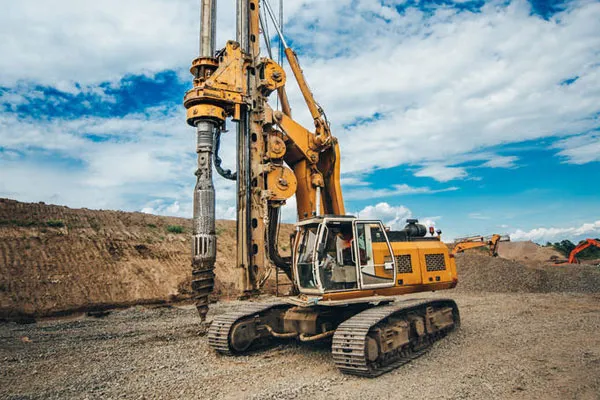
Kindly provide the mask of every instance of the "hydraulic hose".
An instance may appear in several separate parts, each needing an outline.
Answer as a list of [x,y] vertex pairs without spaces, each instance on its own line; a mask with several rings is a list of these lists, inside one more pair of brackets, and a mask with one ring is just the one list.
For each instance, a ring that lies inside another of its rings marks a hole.
[[286,333],[279,333],[274,331],[273,328],[268,325],[265,324],[264,326],[271,335],[276,338],[294,338],[298,336],[298,333],[294,332]]
[[294,282],[292,274],[292,269],[291,265],[292,261],[292,257],[284,257],[280,255],[278,247],[278,232],[280,221],[279,222],[280,212],[280,207],[275,207],[269,206],[269,226],[268,233],[269,253],[269,257],[276,267],[281,269],[286,275],[291,282]]
[[334,330],[327,331],[320,334],[314,335],[309,336],[304,334],[300,334],[298,337],[300,341],[304,342],[308,342],[320,340],[329,337],[333,336],[335,332],[335,328]]
[[226,179],[231,180],[237,180],[237,172],[233,172],[229,169],[223,169],[221,166],[223,160],[219,157],[220,141],[221,132],[218,130],[214,136],[214,144],[213,161],[215,168],[219,174]]

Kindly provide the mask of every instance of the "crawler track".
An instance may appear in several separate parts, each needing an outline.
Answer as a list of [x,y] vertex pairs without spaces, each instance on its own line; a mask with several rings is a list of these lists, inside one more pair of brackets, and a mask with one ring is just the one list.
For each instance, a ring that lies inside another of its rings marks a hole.
[[[433,342],[442,337],[448,332],[459,326],[460,322],[457,306],[453,300],[441,299],[439,300],[413,300],[398,302],[389,305],[372,308],[364,311],[350,318],[338,326],[333,338],[332,353],[335,364],[343,373],[368,377],[375,377],[392,370],[423,354]],[[410,343],[383,358],[372,362],[367,359],[366,343],[367,335],[371,329],[391,316],[401,316],[411,312],[422,310],[430,306],[438,307],[443,306],[451,306],[454,311],[454,325],[450,327],[432,334],[428,334],[416,340],[412,339]]]
[[224,314],[219,316],[214,319],[208,331],[208,342],[211,347],[221,354],[232,355],[237,353],[230,345],[229,336],[232,328],[235,323],[243,319],[266,311],[275,307],[286,306],[290,306],[286,303],[281,302],[279,303],[269,303],[271,304],[260,303],[246,304],[238,310],[234,312]]

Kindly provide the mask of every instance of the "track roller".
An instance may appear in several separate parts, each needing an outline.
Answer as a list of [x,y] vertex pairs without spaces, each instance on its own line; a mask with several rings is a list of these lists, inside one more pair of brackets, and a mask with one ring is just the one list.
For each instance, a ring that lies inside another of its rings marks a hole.
[[339,325],[333,338],[332,349],[333,358],[340,371],[344,373],[368,377],[375,377],[392,370],[423,354],[431,344],[460,325],[460,319],[457,304],[452,300],[446,299],[434,300],[413,300],[396,302],[389,305],[371,308],[356,315]]

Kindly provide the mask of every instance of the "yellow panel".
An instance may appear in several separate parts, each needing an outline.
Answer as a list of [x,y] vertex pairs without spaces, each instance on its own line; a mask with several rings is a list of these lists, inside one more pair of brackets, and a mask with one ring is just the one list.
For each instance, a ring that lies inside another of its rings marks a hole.
[[[421,268],[421,264],[418,249],[414,247],[405,247],[401,249],[397,249],[396,243],[391,243],[394,251],[394,255],[397,259],[397,257],[405,255],[409,255],[411,260],[412,272],[410,273],[404,273],[400,272],[397,274],[396,285],[402,286],[407,285],[414,285],[422,283]],[[398,284],[401,279],[402,284]],[[397,262],[398,265],[398,259]]]
[[[391,242],[395,257],[403,255],[410,255],[412,264],[412,273],[398,273],[396,285],[400,286],[422,284],[428,285],[443,282],[451,282],[456,281],[456,269],[454,259],[449,256],[449,252],[447,247],[443,242],[437,241],[417,241],[413,242]],[[426,254],[442,254],[446,269],[442,271],[427,271]],[[402,280],[402,285],[398,285],[398,280]]]
[[383,242],[373,242],[372,245],[374,259],[375,269],[375,275],[378,277],[390,279],[392,278],[392,271],[388,270],[385,270],[384,266],[383,266],[386,261],[385,257],[389,254],[387,243]]

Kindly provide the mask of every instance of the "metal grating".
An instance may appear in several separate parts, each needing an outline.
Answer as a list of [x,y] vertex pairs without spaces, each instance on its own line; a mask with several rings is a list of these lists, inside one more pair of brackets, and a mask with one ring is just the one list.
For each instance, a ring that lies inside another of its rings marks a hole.
[[426,268],[428,272],[437,271],[442,271],[446,269],[445,262],[444,254],[426,254],[425,256],[426,264]]
[[412,268],[411,255],[400,255],[396,257],[396,261],[398,273],[411,273],[413,272]]

